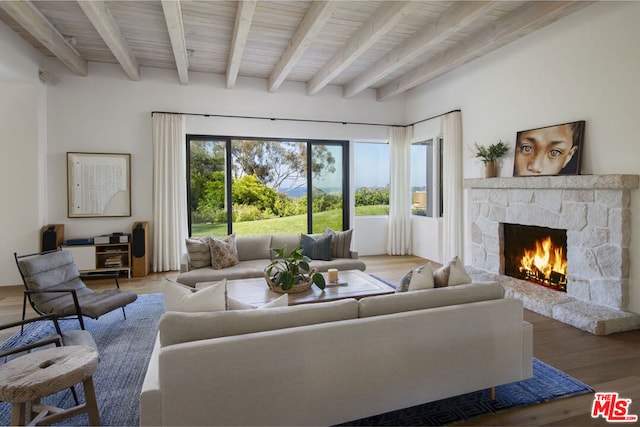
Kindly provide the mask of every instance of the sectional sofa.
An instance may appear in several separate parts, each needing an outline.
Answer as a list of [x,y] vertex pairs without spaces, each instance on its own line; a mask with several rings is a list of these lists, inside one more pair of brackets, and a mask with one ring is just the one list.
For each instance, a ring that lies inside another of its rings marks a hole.
[[504,298],[504,290],[498,282],[455,286],[341,301],[262,309],[192,313],[166,312],[160,320],[158,340],[152,354],[141,393],[140,425],[333,425],[532,377],[532,326],[524,321],[522,301]]
[[[239,263],[230,267],[215,270],[210,263],[206,266],[206,261],[197,264],[194,260],[203,261],[198,256],[204,253],[206,258],[208,250],[205,244],[200,244],[194,239],[192,244],[187,243],[188,252],[183,255],[180,272],[176,280],[180,283],[194,288],[196,283],[216,281],[224,279],[232,280],[237,279],[263,277],[265,269],[273,259],[273,249],[287,248],[289,251],[301,245],[301,234],[283,235],[271,235],[267,234],[255,236],[237,236],[235,240],[239,259]],[[326,260],[314,259],[311,263],[311,268],[316,268],[321,272],[325,272],[330,268],[335,268],[339,270],[356,270],[365,271],[366,263],[359,259],[357,251],[350,250],[347,243],[345,250],[335,252],[340,255]],[[318,237],[323,236],[319,234],[311,236]]]

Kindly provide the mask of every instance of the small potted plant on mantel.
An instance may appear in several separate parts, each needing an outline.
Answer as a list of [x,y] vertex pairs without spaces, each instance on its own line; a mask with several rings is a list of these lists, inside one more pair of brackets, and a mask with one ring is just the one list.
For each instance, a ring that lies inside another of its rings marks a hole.
[[310,289],[313,284],[322,290],[326,287],[326,282],[324,276],[315,269],[311,269],[309,265],[310,260],[307,256],[303,255],[303,248],[297,247],[288,254],[285,248],[277,249],[273,249],[276,255],[274,259],[265,269],[265,278],[270,289],[275,292],[286,293],[301,292]]
[[495,177],[498,175],[497,166],[497,160],[504,156],[509,150],[508,146],[500,139],[498,142],[490,145],[488,147],[474,143],[476,151],[475,157],[481,159],[485,166],[485,178]]

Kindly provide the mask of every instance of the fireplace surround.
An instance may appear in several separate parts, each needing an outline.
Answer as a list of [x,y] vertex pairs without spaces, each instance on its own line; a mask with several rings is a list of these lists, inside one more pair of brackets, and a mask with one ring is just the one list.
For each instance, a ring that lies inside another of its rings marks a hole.
[[[640,185],[639,175],[576,175],[572,176],[512,177],[467,179],[463,182],[469,190],[469,201],[472,265],[468,267],[473,280],[497,280],[504,284],[508,295],[522,299],[526,308],[596,334],[604,334],[640,328],[640,315],[625,311],[629,298],[631,191]],[[567,230],[567,264],[566,293],[547,289],[531,283],[504,275],[504,223],[528,225]]]

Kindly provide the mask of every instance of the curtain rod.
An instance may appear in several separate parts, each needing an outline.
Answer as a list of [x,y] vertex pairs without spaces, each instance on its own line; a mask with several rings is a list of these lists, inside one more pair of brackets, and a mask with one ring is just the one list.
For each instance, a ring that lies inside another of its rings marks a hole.
[[387,124],[341,121],[324,120],[304,119],[282,118],[269,117],[247,116],[213,114],[199,113],[187,113],[158,111],[152,111],[151,115],[158,113],[159,114],[169,114],[184,115],[208,117],[227,118],[254,119],[259,120],[282,121],[304,122],[337,124],[348,125],[348,124],[355,125],[377,126],[392,127],[405,127],[412,126],[419,123],[440,117],[453,112],[460,112],[461,110],[457,109],[414,122],[408,125]]
[[413,126],[419,123],[420,123],[437,118],[455,112],[461,112],[461,110],[459,109],[455,109],[450,111],[436,115],[433,116],[428,118],[423,119],[407,125],[405,126]]

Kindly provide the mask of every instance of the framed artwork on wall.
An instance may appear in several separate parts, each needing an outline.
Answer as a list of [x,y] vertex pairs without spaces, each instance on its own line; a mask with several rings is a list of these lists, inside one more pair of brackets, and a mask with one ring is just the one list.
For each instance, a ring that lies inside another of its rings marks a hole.
[[112,217],[131,216],[130,161],[130,154],[67,152],[67,184],[68,218],[89,217]]
[[585,121],[577,121],[517,132],[513,176],[560,175],[576,175],[580,173],[580,161],[583,141],[584,137]]

